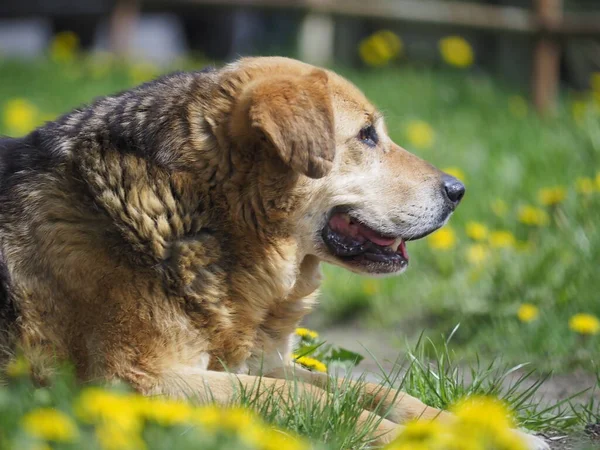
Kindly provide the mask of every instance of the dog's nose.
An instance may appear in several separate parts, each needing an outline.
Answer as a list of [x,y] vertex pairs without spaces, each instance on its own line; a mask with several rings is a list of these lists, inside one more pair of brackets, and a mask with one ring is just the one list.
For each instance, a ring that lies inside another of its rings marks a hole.
[[465,192],[465,188],[464,184],[457,179],[449,175],[444,175],[442,180],[445,193],[448,198],[453,204],[456,207],[463,197]]

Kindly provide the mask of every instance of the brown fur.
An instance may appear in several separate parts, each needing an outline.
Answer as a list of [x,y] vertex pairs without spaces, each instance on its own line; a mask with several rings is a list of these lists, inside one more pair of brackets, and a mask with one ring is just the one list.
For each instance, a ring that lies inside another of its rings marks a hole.
[[[5,142],[0,161],[0,249],[5,270],[6,308],[14,308],[14,320],[6,320],[4,347],[21,346],[33,361],[36,354],[52,354],[74,361],[80,379],[125,380],[142,393],[203,397],[209,388],[217,402],[229,402],[235,394],[234,373],[241,384],[253,385],[262,368],[268,377],[263,383],[286,396],[285,368],[291,366],[290,339],[298,323],[312,308],[320,280],[320,260],[331,260],[316,237],[329,209],[348,198],[365,204],[365,209],[386,231],[388,214],[420,215],[419,224],[433,220],[441,173],[391,142],[375,109],[356,88],[336,74],[283,58],[250,58],[218,70],[173,75],[116,96],[103,98],[35,131],[25,139]],[[385,392],[368,383],[364,393],[390,413],[378,428],[381,442],[391,439],[397,423],[422,416],[431,418],[442,414],[407,395]],[[302,389],[326,397],[327,378],[298,368]],[[377,126],[381,139],[377,150],[367,149],[354,138],[366,122]]]

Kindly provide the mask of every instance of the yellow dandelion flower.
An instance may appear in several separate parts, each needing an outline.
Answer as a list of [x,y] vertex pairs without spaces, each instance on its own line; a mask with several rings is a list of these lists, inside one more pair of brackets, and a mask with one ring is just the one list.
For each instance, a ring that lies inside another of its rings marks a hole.
[[221,417],[219,425],[219,429],[228,431],[234,433],[254,448],[264,448],[265,440],[271,438],[268,428],[255,414],[244,408],[238,407],[236,408],[226,408],[221,410]]
[[516,243],[516,239],[514,235],[510,231],[504,230],[495,230],[490,232],[489,237],[489,242],[492,248],[511,248],[515,247]]
[[467,261],[472,264],[475,265],[481,264],[483,262],[489,257],[489,250],[485,245],[477,243],[479,244],[473,244],[468,247],[466,254]]
[[295,355],[294,356],[295,361],[300,364],[307,368],[320,372],[327,372],[327,366],[323,363],[317,359],[306,356],[301,356],[299,357]]
[[50,441],[59,442],[72,442],[78,437],[78,430],[76,425],[69,416],[58,410],[51,408],[40,408],[27,413],[22,419],[22,426],[29,434],[38,438]]
[[291,434],[291,433],[275,428],[266,428],[261,434],[261,440],[258,442],[260,450],[279,450],[283,449],[288,450],[308,450],[312,447],[298,437]]
[[[384,450],[430,450],[430,446],[428,444],[424,444],[411,442],[393,441],[392,443],[384,447],[383,446]],[[445,447],[437,446],[439,448],[445,450]]]
[[518,309],[517,314],[518,319],[522,322],[528,323],[533,321],[537,319],[539,315],[539,311],[538,307],[532,304],[526,303],[521,305]]
[[407,423],[402,431],[398,436],[386,449],[389,450],[403,450],[414,449],[418,450],[439,449],[448,449],[453,448],[448,445],[452,436],[449,434],[449,430],[446,425],[439,421],[419,420]]
[[96,438],[98,442],[103,450],[145,450],[147,446],[139,434],[126,430],[111,422],[101,424],[96,427],[95,432]]
[[263,424],[257,416],[254,413],[247,409],[240,407],[231,407],[229,408],[221,408],[220,412],[221,418],[220,416],[219,428],[225,430],[231,431],[248,436],[252,434],[252,429],[259,427]]
[[142,426],[142,419],[140,415],[143,411],[147,404],[147,400],[140,396],[135,396],[127,394],[120,394],[93,387],[84,389],[74,403],[74,411],[77,418],[84,422],[92,424],[109,422],[114,425],[119,427],[128,432],[138,432]]
[[312,339],[316,339],[320,335],[316,331],[305,328],[296,328],[295,333],[302,338]]
[[247,409],[240,407],[220,407],[214,404],[206,406],[193,408],[191,423],[201,426],[202,431],[213,433],[223,431],[235,434],[253,448],[263,448],[264,440],[268,438],[267,433],[267,427],[255,413]]
[[576,179],[576,191],[581,194],[588,195],[593,193],[594,189],[594,180],[588,177],[580,177]]
[[363,289],[363,293],[367,295],[372,296],[378,293],[378,285],[376,281],[372,280],[364,280],[362,284]]
[[133,84],[137,85],[151,80],[157,77],[159,73],[159,70],[157,66],[151,63],[140,62],[133,64],[129,67],[129,76]]
[[464,399],[455,404],[451,410],[461,422],[471,424],[476,428],[482,427],[494,429],[498,429],[509,428],[514,426],[509,410],[504,403],[497,399],[483,396],[472,396]]
[[549,222],[549,217],[546,211],[542,209],[532,206],[528,205],[524,205],[519,209],[518,214],[518,220],[522,223],[529,226],[539,226],[537,227],[546,226]]
[[474,221],[467,222],[465,231],[467,236],[472,239],[476,241],[484,241],[488,236],[488,228],[482,223]]
[[571,330],[583,335],[595,335],[600,333],[600,320],[596,316],[589,314],[581,313],[575,315],[570,318],[569,323],[569,327]]
[[501,199],[497,199],[492,202],[491,207],[492,211],[496,216],[501,218],[506,216],[508,209],[508,207],[505,201]]
[[204,428],[209,431],[213,431],[217,429],[221,426],[221,417],[223,414],[222,408],[215,405],[210,405],[193,409],[191,422],[201,425]]
[[508,102],[508,107],[509,111],[514,117],[519,118],[523,118],[527,116],[528,112],[528,106],[527,102],[523,97],[516,95],[509,97]]
[[538,199],[541,204],[547,206],[552,206],[561,203],[566,199],[567,195],[567,191],[564,187],[560,186],[545,188],[538,190]]
[[74,32],[68,31],[62,32],[55,35],[50,47],[50,56],[53,61],[59,63],[68,63],[73,61],[77,54],[79,47],[79,38]]
[[7,365],[5,369],[5,373],[10,377],[15,378],[22,377],[30,374],[31,368],[29,361],[22,355],[18,355],[18,356],[10,361]]
[[302,439],[288,432],[266,425],[253,411],[240,407],[223,408],[213,405],[194,408],[194,423],[200,425],[204,431],[214,432],[223,430],[234,433],[252,448],[263,450],[274,450],[283,448],[293,450],[302,450],[310,448]]
[[39,112],[37,107],[27,100],[20,98],[17,98],[10,100],[4,105],[3,112],[3,123],[9,133],[15,136],[21,136],[28,133],[34,129],[38,122],[38,116]]
[[450,65],[461,68],[465,68],[471,66],[474,60],[474,53],[470,44],[463,38],[459,36],[448,36],[448,37],[441,39],[439,43],[439,49],[442,57],[445,62]]
[[390,450],[430,450],[434,449],[455,450],[473,450],[487,448],[498,450],[523,450],[527,448],[522,438],[511,429],[513,425],[508,408],[501,401],[491,398],[480,396],[465,399],[458,403],[452,408],[455,413],[455,420],[450,424],[439,421],[419,421],[409,423],[396,439],[385,449]]
[[457,243],[457,239],[456,234],[453,229],[449,227],[445,227],[435,232],[428,237],[427,240],[430,247],[435,250],[449,250],[453,248]]
[[[496,448],[499,450],[527,450],[531,447],[529,447],[522,435],[516,433],[510,428],[506,428],[498,431],[494,437],[494,441],[495,446],[491,448]],[[482,440],[481,438],[479,442],[484,444],[484,448],[486,448],[489,441],[485,436]]]
[[413,120],[408,122],[405,128],[405,135],[410,145],[419,149],[426,149],[432,147],[435,141],[435,132],[431,126],[427,122],[420,120]]
[[141,397],[138,401],[138,408],[141,414],[148,420],[155,422],[164,427],[187,423],[191,420],[192,414],[192,408],[190,404],[185,402],[171,399],[161,398],[151,398]]
[[454,177],[463,182],[465,182],[466,178],[466,177],[464,173],[460,168],[456,167],[447,167],[441,170],[443,171],[443,172]]
[[368,65],[378,67],[387,65],[391,61],[396,58],[401,54],[403,48],[403,44],[400,38],[394,32],[387,30],[381,30],[362,40],[359,46],[359,54],[362,60]]

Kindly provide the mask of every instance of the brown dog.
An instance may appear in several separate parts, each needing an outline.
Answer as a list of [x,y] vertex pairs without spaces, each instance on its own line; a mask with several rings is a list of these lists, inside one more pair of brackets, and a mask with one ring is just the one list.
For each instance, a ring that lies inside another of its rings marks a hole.
[[[400,273],[408,264],[406,241],[421,238],[444,224],[463,196],[464,185],[394,144],[387,135],[382,117],[357,88],[334,73],[285,58],[253,58],[241,60],[222,69],[171,75],[74,111],[22,138],[0,140],[0,243],[1,255],[0,326],[4,348],[21,347],[34,364],[46,353],[73,360],[81,379],[125,380],[142,393],[206,397],[208,390],[216,401],[226,403],[236,394],[234,382],[252,386],[261,373],[267,376],[261,383],[286,397],[286,368],[292,367],[290,339],[301,318],[311,310],[320,280],[320,261],[327,261],[360,273],[375,275]],[[411,397],[365,385],[365,394],[391,411],[378,427],[381,442],[390,439],[397,424],[418,417],[432,418],[442,414]],[[328,378],[298,368],[299,388],[319,397],[327,395]],[[541,442],[532,438],[532,447],[543,448]],[[365,411],[361,421],[373,414]]]

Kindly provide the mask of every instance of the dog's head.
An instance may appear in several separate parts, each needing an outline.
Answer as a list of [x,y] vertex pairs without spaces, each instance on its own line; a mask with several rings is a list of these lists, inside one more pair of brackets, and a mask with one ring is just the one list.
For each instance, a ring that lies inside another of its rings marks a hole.
[[335,73],[283,58],[242,59],[242,64],[255,70],[252,78],[244,87],[236,108],[234,124],[244,129],[233,129],[233,135],[254,133],[269,150],[270,155],[298,179],[294,189],[301,194],[299,203],[290,219],[303,254],[317,256],[321,259],[357,272],[381,275],[399,273],[409,265],[405,242],[423,237],[444,225],[463,197],[465,187],[457,180],[403,149],[389,138],[383,117],[356,87]]

